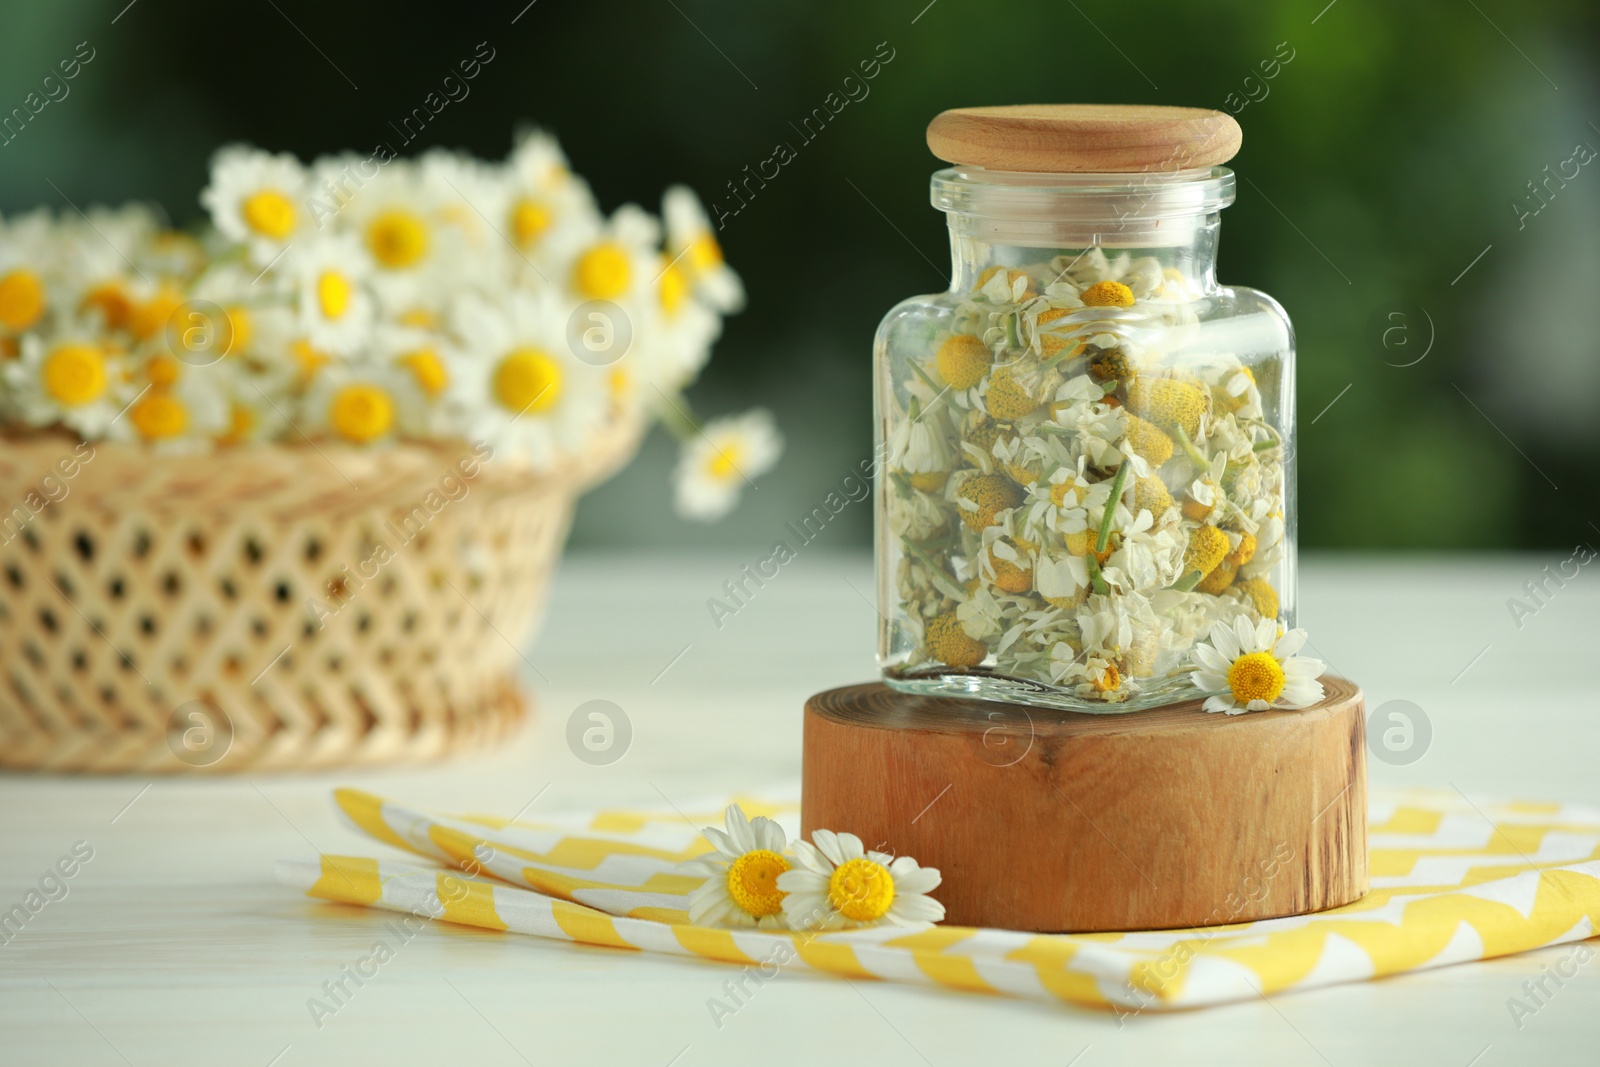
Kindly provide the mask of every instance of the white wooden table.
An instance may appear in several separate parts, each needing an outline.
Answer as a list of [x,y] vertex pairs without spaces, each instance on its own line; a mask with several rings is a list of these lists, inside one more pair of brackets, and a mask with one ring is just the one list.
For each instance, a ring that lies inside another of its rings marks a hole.
[[[323,851],[377,854],[383,850],[342,827],[329,804],[330,787],[346,783],[439,809],[514,812],[537,795],[528,817],[575,807],[675,804],[798,780],[801,701],[813,691],[873,675],[869,562],[807,549],[718,631],[704,602],[754,559],[574,557],[563,567],[545,633],[529,657],[543,677],[537,724],[500,752],[436,768],[210,781],[0,777],[0,909],[8,909],[80,840],[95,853],[17,939],[0,947],[0,1063],[98,1065],[438,1063],[699,1065],[863,1062],[913,1065],[1174,1063],[1305,1065],[1442,1064],[1448,1067],[1600,1063],[1600,961],[1592,962],[1519,1030],[1506,1002],[1560,950],[1188,1013],[1136,1017],[785,972],[718,1029],[705,1005],[729,975],[724,967],[434,925],[411,941],[319,1029],[306,1005],[323,983],[368,953],[387,914],[314,903],[271,881],[272,860]],[[1371,705],[1406,698],[1425,709],[1434,731],[1427,755],[1407,767],[1372,762],[1374,783],[1456,786],[1474,796],[1600,801],[1600,574],[1579,573],[1518,628],[1506,603],[1550,558],[1314,561],[1304,569],[1301,616],[1322,656],[1365,686]],[[590,767],[566,748],[565,720],[582,701],[611,699],[630,716],[635,737],[620,762]]]

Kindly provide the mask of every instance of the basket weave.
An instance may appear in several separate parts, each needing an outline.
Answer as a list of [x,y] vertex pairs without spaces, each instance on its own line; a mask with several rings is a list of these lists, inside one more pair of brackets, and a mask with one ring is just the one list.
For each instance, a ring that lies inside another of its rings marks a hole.
[[546,475],[491,461],[464,478],[457,463],[476,459],[469,444],[408,445],[385,450],[272,446],[185,457],[154,456],[141,447],[104,442],[73,470],[74,441],[49,435],[0,443],[0,560],[0,767],[58,771],[139,773],[307,768],[426,759],[493,742],[511,732],[527,711],[515,678],[566,535],[576,494],[626,461],[638,441],[632,428],[616,432],[581,463]]

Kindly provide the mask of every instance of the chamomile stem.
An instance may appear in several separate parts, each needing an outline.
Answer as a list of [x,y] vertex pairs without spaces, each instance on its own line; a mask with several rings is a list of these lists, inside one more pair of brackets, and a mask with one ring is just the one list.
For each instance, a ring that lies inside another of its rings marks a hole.
[[937,404],[942,401],[943,396],[949,391],[950,386],[942,386],[931,377],[915,360],[911,360],[908,364],[915,374],[930,388],[934,391],[935,395],[924,410],[930,410]]
[[1201,454],[1181,425],[1173,428],[1179,443],[1190,460],[1201,471],[1209,469],[1211,461]]
[[1127,479],[1129,467],[1133,464],[1131,458],[1126,458],[1119,466],[1114,478],[1095,543],[1095,553],[1104,552],[1107,546],[1116,508],[1121,498]]
[[1089,570],[1091,586],[1096,594],[1105,595],[1109,593],[1109,588],[1103,577],[1095,554],[1091,553],[1085,558]]

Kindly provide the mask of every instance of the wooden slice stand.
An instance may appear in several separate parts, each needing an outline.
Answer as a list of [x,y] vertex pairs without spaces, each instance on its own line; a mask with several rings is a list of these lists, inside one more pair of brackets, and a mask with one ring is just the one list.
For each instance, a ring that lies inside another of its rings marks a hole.
[[1342,678],[1324,677],[1327,699],[1309,710],[1229,716],[1203,713],[1196,702],[1123,715],[1086,715],[973,700],[914,696],[871,683],[822,692],[806,702],[802,820],[805,834],[819,827],[856,833],[870,849],[908,855],[943,872],[937,892],[951,924],[1033,931],[1089,932],[1205,926],[1308,913],[1353,902],[1368,890],[1365,748],[1362,693]]

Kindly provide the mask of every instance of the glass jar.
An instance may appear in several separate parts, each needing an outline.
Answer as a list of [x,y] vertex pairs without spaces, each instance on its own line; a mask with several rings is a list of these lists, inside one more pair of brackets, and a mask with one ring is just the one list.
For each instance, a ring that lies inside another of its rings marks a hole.
[[876,429],[881,465],[875,502],[880,664],[886,683],[902,691],[1010,701],[1083,712],[1127,712],[1202,696],[1190,681],[1192,647],[1219,621],[1274,619],[1295,625],[1294,374],[1292,331],[1284,310],[1263,292],[1219,285],[1215,276],[1220,210],[1234,200],[1234,175],[1222,166],[1129,173],[1037,173],[958,165],[934,174],[931,202],[948,217],[954,267],[949,291],[903,301],[884,318],[875,340]]

